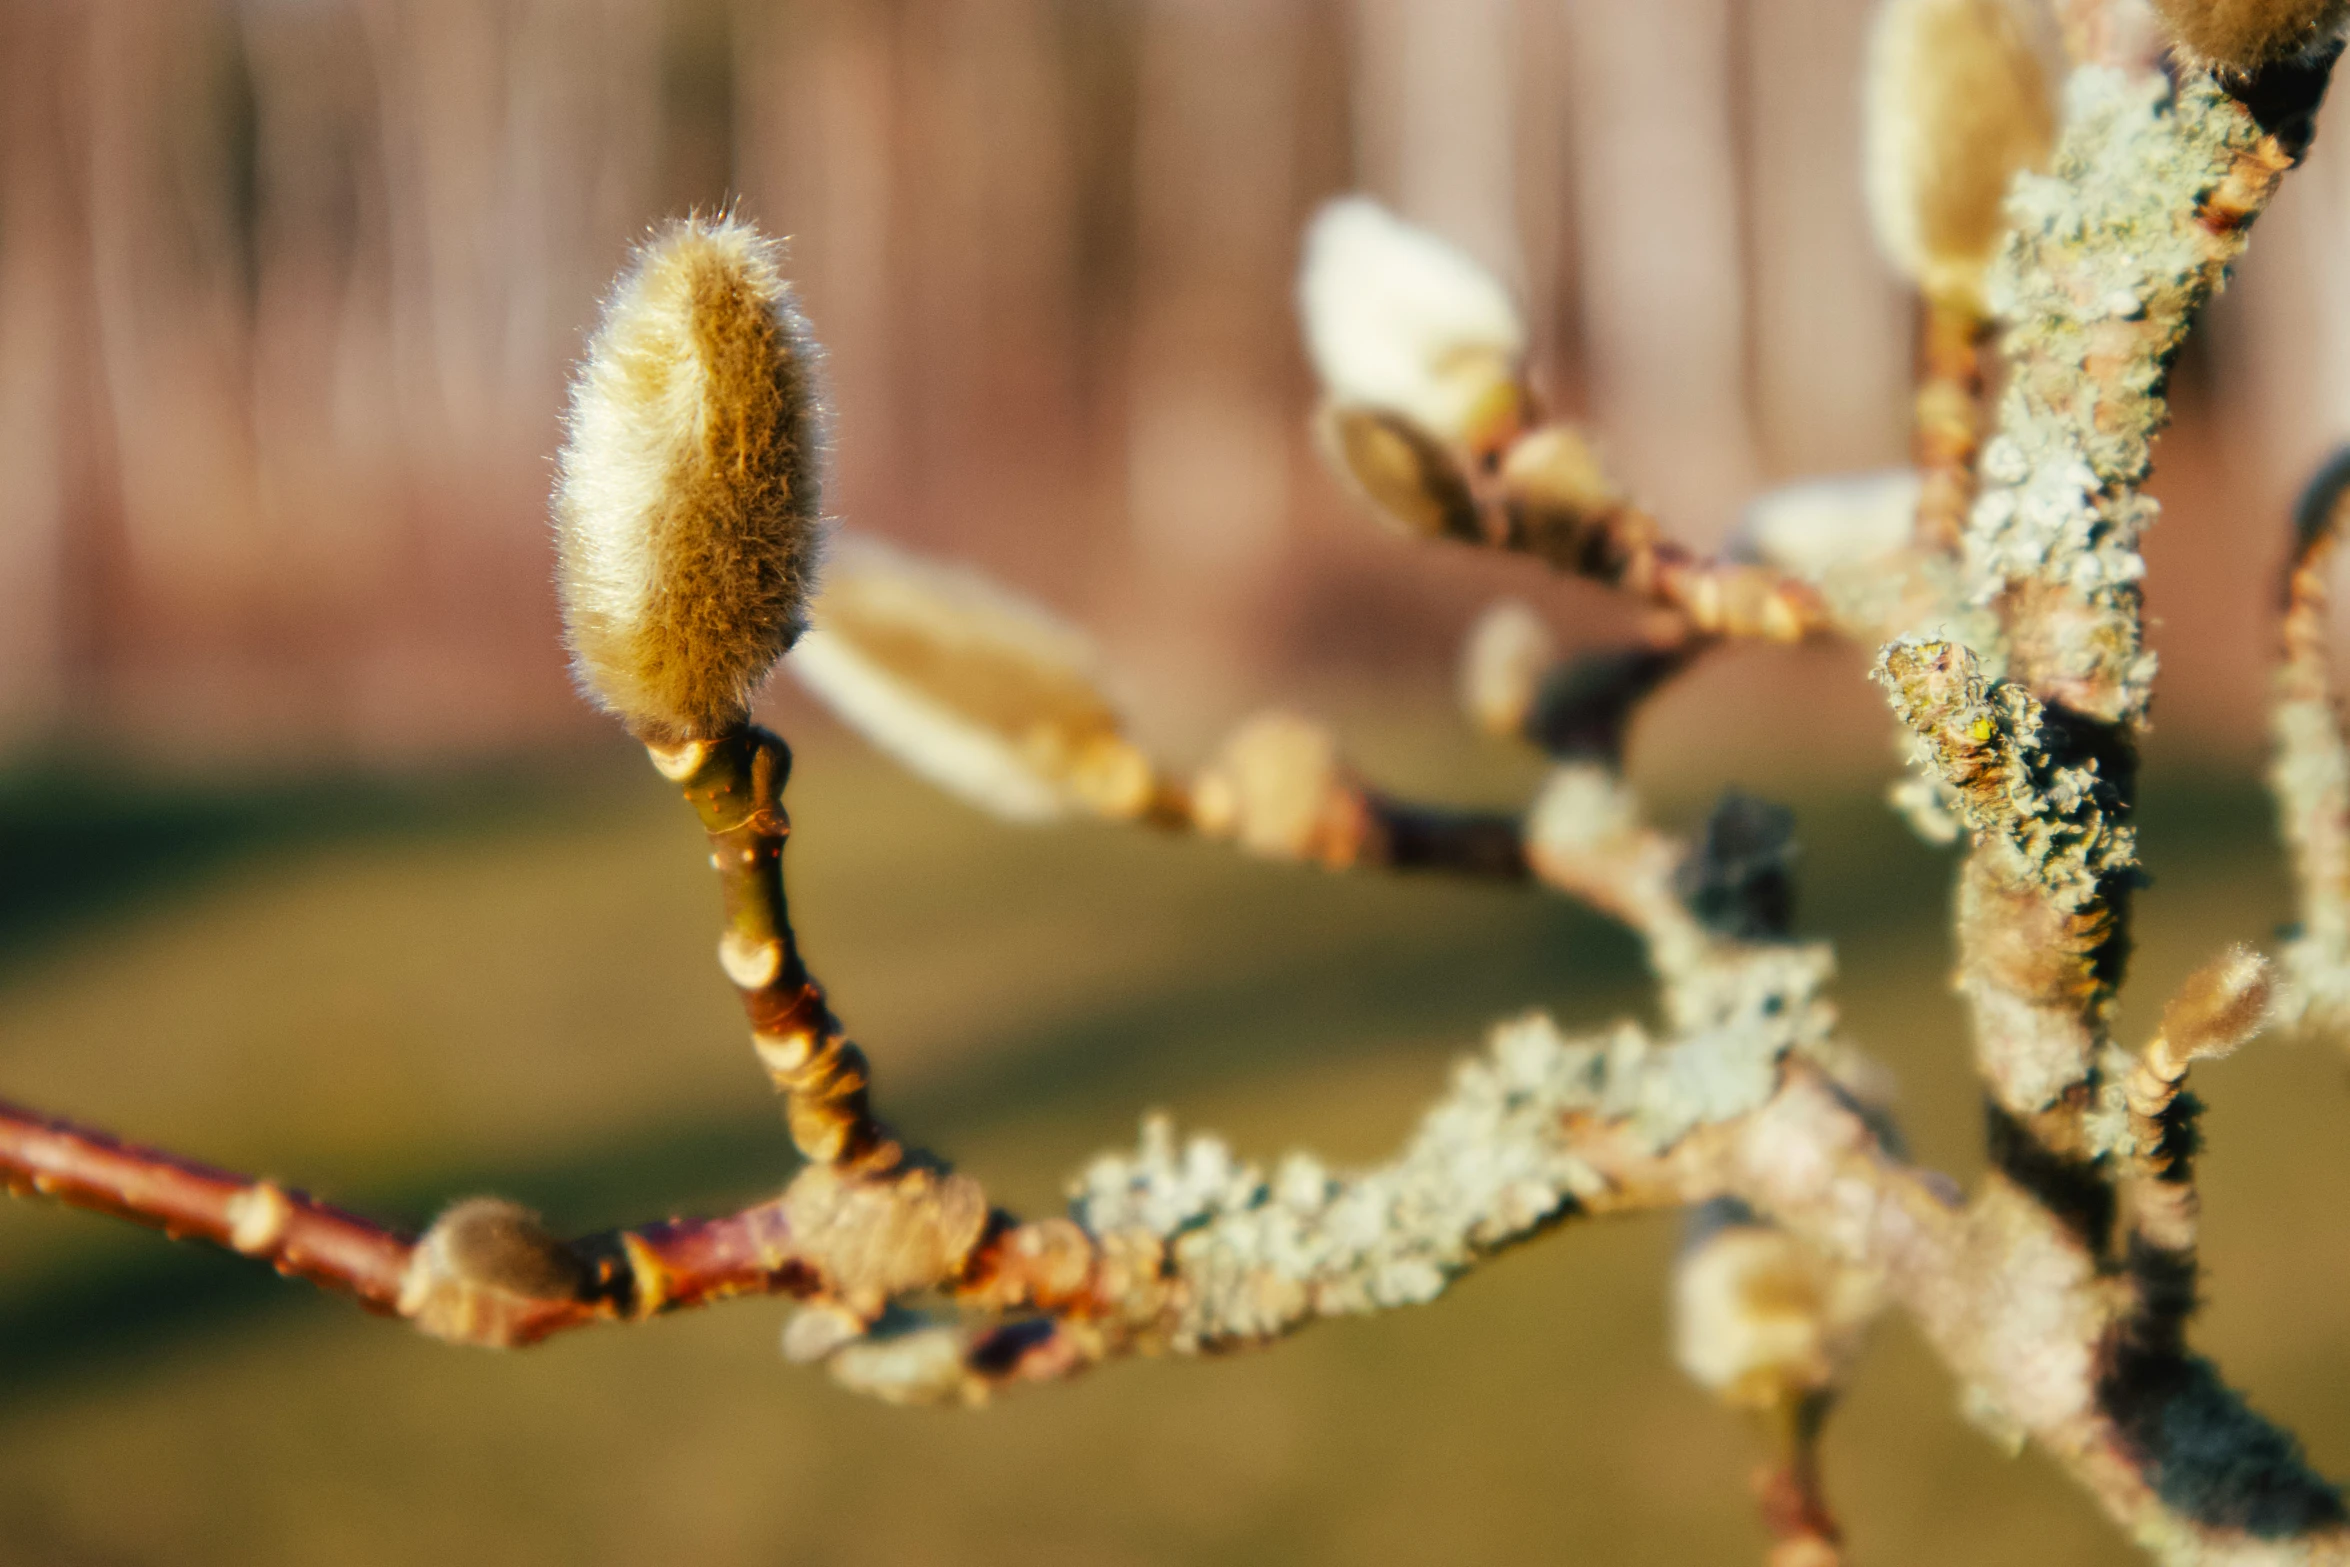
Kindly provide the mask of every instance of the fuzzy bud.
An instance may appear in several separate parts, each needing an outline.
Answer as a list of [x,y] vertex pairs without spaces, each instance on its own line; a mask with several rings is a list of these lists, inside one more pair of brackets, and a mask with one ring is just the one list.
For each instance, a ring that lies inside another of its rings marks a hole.
[[576,1301],[587,1282],[586,1266],[529,1211],[507,1200],[486,1197],[464,1200],[446,1210],[415,1245],[402,1287],[397,1310],[425,1333],[454,1342],[502,1348],[531,1341],[545,1306]]
[[1351,863],[1364,831],[1357,800],[1330,733],[1320,725],[1288,712],[1269,712],[1243,723],[1193,785],[1195,824],[1208,836],[1234,838],[1248,852],[1275,859],[1320,859],[1333,864]]
[[2179,54],[2194,64],[2244,75],[2309,51],[2339,31],[2350,7],[2344,0],[2153,0],[2153,8]]
[[1308,230],[1298,298],[1310,355],[1330,402],[1396,413],[1438,441],[1482,451],[1504,443],[1520,424],[1526,399],[1520,374],[1527,334],[1504,286],[1469,257],[1431,233],[1404,223],[1367,198],[1349,197],[1324,205]]
[[1803,1398],[1831,1391],[1854,1356],[1874,1306],[1874,1292],[1862,1277],[1826,1262],[1783,1231],[1742,1216],[1698,1227],[1677,1262],[1673,1284],[1673,1325],[1675,1358],[1686,1374],[1730,1406],[1765,1412],[1784,1410]]
[[1076,812],[1128,818],[1145,810],[1154,794],[1153,770],[1124,734],[1120,717],[1099,686],[1095,650],[1080,633],[971,572],[923,560],[868,538],[836,540],[811,628],[789,660],[794,674],[851,726],[904,766],[982,809],[1014,820],[1043,820]]
[[1316,419],[1316,434],[1326,460],[1344,477],[1376,518],[1416,537],[1475,540],[1481,536],[1477,506],[1466,474],[1449,449],[1404,417],[1375,409],[1332,402],[1324,405]]
[[1611,553],[1638,545],[1648,525],[1627,511],[1627,497],[1611,477],[1598,452],[1580,430],[1556,424],[1528,434],[1510,449],[1500,468],[1501,485],[1518,531],[1530,539],[1544,539],[1551,551]]
[[787,1319],[780,1339],[784,1357],[793,1364],[812,1364],[822,1362],[841,1349],[865,1337],[870,1324],[863,1317],[836,1302],[818,1301],[799,1308]]
[[866,1337],[839,1349],[829,1358],[828,1368],[835,1381],[853,1391],[896,1405],[979,1404],[986,1402],[987,1386],[966,1364],[967,1334],[957,1326],[927,1325],[895,1333]]
[[1896,553],[1909,543],[1923,486],[1915,469],[1900,468],[1811,480],[1766,492],[1750,501],[1739,529],[1740,539],[1766,562],[1815,581],[1835,569],[1865,565]]
[[1555,637],[1537,614],[1522,602],[1512,599],[1495,603],[1480,616],[1465,643],[1460,672],[1460,701],[1476,728],[1499,739],[1521,737],[1547,674],[1559,656]]
[[1866,188],[1880,247],[1894,266],[1936,304],[1980,314],[1983,277],[2004,227],[2002,200],[2014,173],[2043,163],[2054,138],[2054,111],[2045,74],[2011,0],[1881,0],[1867,60],[1864,137]]
[[709,737],[743,722],[756,687],[800,632],[817,555],[824,428],[814,380],[817,351],[778,266],[777,248],[748,224],[722,217],[674,222],[649,240],[614,290],[573,387],[554,500],[563,616],[578,679],[591,696],[649,742]]
[[2239,944],[2193,972],[2164,1008],[2155,1068],[2182,1072],[2189,1061],[2225,1057],[2249,1039],[2266,1021],[2274,989],[2274,969],[2266,956]]

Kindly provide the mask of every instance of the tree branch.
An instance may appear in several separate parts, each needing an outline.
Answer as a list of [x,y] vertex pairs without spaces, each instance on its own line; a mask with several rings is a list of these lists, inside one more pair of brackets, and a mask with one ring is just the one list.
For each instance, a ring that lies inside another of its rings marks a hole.
[[1756,637],[1789,643],[1831,628],[1827,608],[1811,585],[1771,567],[1705,557],[1670,538],[1660,521],[1617,489],[1579,434],[1564,426],[1548,426],[1516,438],[1491,471],[1465,469],[1450,448],[1400,415],[1369,407],[1330,405],[1321,416],[1324,448],[1368,505],[1407,532],[1528,554],[1560,571],[1613,587],[1679,616],[1696,637]]
[[2280,663],[2273,680],[2270,722],[2273,750],[2269,776],[2296,882],[2298,927],[2282,951],[2289,981],[2283,1008],[2291,1018],[2331,1027],[2350,1011],[2350,754],[2331,668],[2328,577],[2335,558],[2346,494],[2350,494],[2350,447],[2335,453],[2311,479],[2296,508],[2294,543],[2284,572]]

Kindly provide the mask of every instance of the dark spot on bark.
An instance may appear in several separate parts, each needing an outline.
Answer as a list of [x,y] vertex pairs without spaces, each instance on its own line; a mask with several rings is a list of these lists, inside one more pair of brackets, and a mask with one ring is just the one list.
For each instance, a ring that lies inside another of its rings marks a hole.
[[1791,864],[1796,852],[1793,814],[1789,809],[1731,790],[1724,794],[1709,817],[1701,841],[1675,871],[1675,892],[1701,923],[1718,933],[1739,940],[1762,940],[1786,937],[1793,924],[1793,886]]
[[2236,1529],[2261,1539],[2290,1538],[2350,1521],[2338,1489],[2309,1468],[2298,1440],[2251,1409],[2202,1357],[2124,1343],[2113,1356],[2098,1389],[2101,1404],[2116,1423],[2164,1505],[2206,1528]]
[[2068,1227],[2087,1247],[2102,1253],[2113,1226],[2116,1196],[2095,1162],[2072,1157],[2048,1148],[2031,1130],[1995,1102],[1986,1101],[1986,1138],[1991,1163]]
[[2331,69],[2345,46],[2340,38],[2329,38],[2301,53],[2265,64],[2248,73],[2219,72],[2216,78],[2223,90],[2243,104],[2263,131],[2275,138],[2297,162],[2305,153],[2314,135],[2317,113],[2329,86]]

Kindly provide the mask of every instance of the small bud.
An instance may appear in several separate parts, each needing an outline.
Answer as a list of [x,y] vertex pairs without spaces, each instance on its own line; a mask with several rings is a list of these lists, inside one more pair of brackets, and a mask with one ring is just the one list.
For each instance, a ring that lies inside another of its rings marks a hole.
[[871,1320],[894,1298],[936,1286],[959,1275],[983,1236],[989,1208],[979,1185],[967,1175],[914,1169],[885,1180],[861,1178],[818,1163],[801,1170],[785,1193],[784,1204],[796,1258],[820,1278],[846,1310]]
[[1674,1356],[1685,1373],[1730,1406],[1768,1412],[1783,1410],[1806,1397],[1832,1390],[1855,1354],[1874,1304],[1874,1293],[1862,1277],[1824,1261],[1785,1232],[1741,1216],[1698,1229],[1676,1264],[1673,1289]]
[[1477,729],[1496,738],[1521,737],[1545,677],[1558,656],[1556,640],[1540,617],[1521,601],[1510,599],[1493,604],[1478,619],[1465,643],[1460,672],[1460,702]]
[[483,1197],[458,1202],[441,1215],[414,1246],[397,1309],[423,1332],[455,1342],[500,1348],[530,1341],[540,1306],[576,1300],[587,1283],[587,1268],[533,1213],[507,1200]]
[[1643,541],[1634,534],[1647,525],[1628,520],[1625,495],[1612,480],[1596,451],[1580,431],[1561,425],[1537,430],[1515,443],[1501,467],[1501,481],[1518,532],[1530,541],[1539,540],[1546,557],[1566,564],[1580,550],[1615,556]]
[[827,1366],[835,1381],[848,1389],[898,1405],[925,1405],[955,1402],[982,1404],[987,1396],[986,1384],[966,1365],[967,1334],[957,1326],[931,1325],[859,1339],[834,1351]]
[[811,628],[789,660],[794,674],[853,728],[909,769],[984,810],[1015,820],[1042,820],[1076,812],[1128,818],[1145,810],[1156,783],[1147,760],[1125,737],[1120,717],[1098,684],[1096,652],[1082,634],[971,572],[923,560],[868,538],[836,540]]
[[1193,789],[1194,820],[1208,836],[1234,838],[1249,852],[1274,859],[1320,859],[1337,865],[1350,862],[1361,841],[1363,826],[1351,804],[1355,800],[1333,738],[1325,728],[1292,713],[1272,712],[1254,717],[1235,731],[1214,763],[1202,772]]
[[1811,480],[1762,493],[1749,503],[1740,528],[1740,539],[1766,562],[1814,581],[1836,568],[1863,565],[1894,554],[1910,542],[1922,487],[1917,470],[1901,468]]
[[1864,137],[1867,195],[1880,246],[1893,265],[1935,303],[1981,314],[1983,276],[2003,229],[2002,199],[2014,173],[2043,163],[2053,140],[2054,116],[2047,81],[2011,0],[1881,0],[1867,60]]
[[2162,1017],[2159,1069],[2175,1064],[2181,1071],[2189,1061],[2227,1056],[2251,1037],[2266,1021],[2274,987],[2274,970],[2268,958],[2247,946],[2237,945],[2194,972],[2165,1006]]
[[1526,833],[1529,852],[1536,862],[1572,863],[1621,849],[1637,836],[1641,824],[1635,795],[1610,766],[1580,758],[1554,769],[1528,816]]
[[1397,413],[1437,440],[1479,451],[1495,448],[1516,431],[1526,403],[1520,375],[1526,332],[1505,288],[1473,260],[1435,235],[1405,224],[1365,197],[1349,197],[1325,204],[1308,229],[1298,297],[1310,355],[1330,402]]
[[671,223],[644,246],[610,298],[573,388],[554,502],[563,614],[578,680],[590,695],[646,740],[670,741],[717,734],[745,720],[755,688],[799,633],[818,550],[823,424],[814,383],[815,347],[777,264],[776,248],[746,223],[722,218]]
[[785,1358],[795,1364],[811,1364],[823,1361],[845,1346],[858,1341],[866,1334],[869,1325],[864,1318],[835,1302],[819,1301],[801,1307],[788,1318],[781,1335],[781,1347]]
[[1351,485],[1376,518],[1414,536],[1475,541],[1481,537],[1478,509],[1466,475],[1450,450],[1403,417],[1371,408],[1326,403],[1316,419],[1316,433],[1326,459]]
[[2350,8],[2343,0],[2153,0],[2153,7],[2178,52],[2193,64],[2244,74],[2307,52],[2338,32]]

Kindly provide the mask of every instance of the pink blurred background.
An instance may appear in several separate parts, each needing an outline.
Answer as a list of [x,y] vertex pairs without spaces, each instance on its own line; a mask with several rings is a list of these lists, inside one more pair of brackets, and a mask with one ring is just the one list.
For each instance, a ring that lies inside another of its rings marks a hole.
[[[1099,629],[1156,723],[1180,736],[1291,681],[1441,673],[1460,625],[1501,584],[1543,594],[1577,635],[1621,624],[1598,596],[1530,581],[1524,568],[1406,549],[1352,517],[1304,438],[1310,394],[1289,300],[1301,221],[1328,195],[1363,188],[1485,258],[1521,292],[1554,404],[1596,426],[1622,475],[1693,537],[1719,537],[1756,484],[1901,460],[1912,318],[1869,243],[1857,172],[1862,0],[415,0],[94,0],[0,8],[0,745],[127,734],[168,760],[420,757],[557,741],[593,722],[570,694],[556,645],[544,500],[567,367],[630,240],[660,216],[729,201],[793,243],[808,310],[831,350],[840,448],[832,510],[853,525],[975,560]],[[2180,370],[2182,425],[2163,450],[2173,513],[2154,546],[2168,735],[2242,754],[2256,742],[2266,594],[2286,495],[2350,416],[2350,158],[2330,134],[2259,231],[2244,275]],[[1883,760],[1881,727],[1844,663],[1806,675],[1775,663],[1751,678],[1833,685],[1854,753]]]

